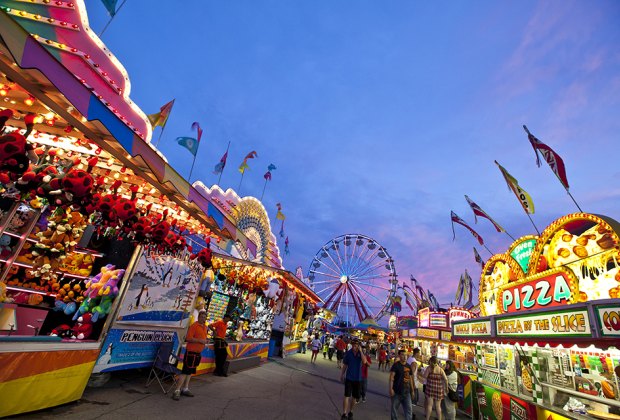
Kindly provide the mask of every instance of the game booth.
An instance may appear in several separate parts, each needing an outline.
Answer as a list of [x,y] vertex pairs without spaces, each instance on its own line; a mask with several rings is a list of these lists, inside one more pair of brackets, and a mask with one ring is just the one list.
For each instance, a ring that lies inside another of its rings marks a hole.
[[620,375],[620,265],[618,223],[609,217],[585,213],[575,213],[560,218],[549,225],[540,236],[525,236],[515,241],[505,253],[495,255],[487,261],[482,272],[479,291],[480,295],[481,318],[454,322],[452,329],[453,339],[475,345],[477,378],[474,384],[474,418],[505,419],[538,419],[587,418],[620,419],[619,379]]
[[[116,370],[151,366],[161,342],[172,342],[179,352],[196,307],[206,306],[212,318],[221,314],[223,305],[236,316],[229,335],[242,340],[228,348],[231,361],[251,354],[266,358],[272,309],[287,302],[286,310],[291,314],[304,299],[313,303],[318,298],[291,274],[283,270],[273,234],[251,218],[244,219],[242,211],[228,213],[220,197],[231,193],[189,184],[166,161],[165,157],[150,143],[151,125],[142,111],[129,98],[130,83],[124,68],[90,30],[83,2],[30,2],[0,1],[0,366],[0,417],[47,408],[79,399],[90,378],[101,378]],[[266,211],[254,198],[234,198],[236,207],[259,209],[266,218]],[[203,355],[202,371],[209,371],[212,350]]]

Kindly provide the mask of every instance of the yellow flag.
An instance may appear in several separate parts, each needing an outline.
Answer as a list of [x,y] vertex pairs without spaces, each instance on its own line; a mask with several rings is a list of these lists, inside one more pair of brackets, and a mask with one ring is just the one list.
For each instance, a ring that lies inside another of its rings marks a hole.
[[522,206],[525,212],[529,214],[534,214],[535,210],[533,201],[531,197],[524,189],[520,187],[517,180],[507,172],[505,168],[495,161],[495,165],[496,164],[500,170],[508,186],[513,192],[518,199]]

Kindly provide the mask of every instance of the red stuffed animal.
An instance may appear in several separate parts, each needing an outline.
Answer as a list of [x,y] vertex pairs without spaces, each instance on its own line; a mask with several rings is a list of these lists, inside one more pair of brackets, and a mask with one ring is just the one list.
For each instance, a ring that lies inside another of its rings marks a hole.
[[93,328],[92,317],[92,313],[88,312],[80,316],[72,329],[72,338],[80,340],[84,340],[88,338],[92,334]]

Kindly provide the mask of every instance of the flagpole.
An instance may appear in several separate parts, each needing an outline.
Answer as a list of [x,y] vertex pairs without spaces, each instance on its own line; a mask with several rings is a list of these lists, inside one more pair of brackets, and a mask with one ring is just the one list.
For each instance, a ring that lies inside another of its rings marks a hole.
[[101,38],[101,37],[111,23],[114,18],[115,17],[126,2],[128,0],[124,0],[115,12],[113,16],[111,16],[111,18],[99,34],[98,37]]
[[[225,165],[224,166],[222,169],[222,170],[219,175],[217,184],[219,187],[221,179]],[[231,142],[230,140],[229,140],[225,155],[226,155],[227,158],[227,153],[228,153]]]
[[483,246],[491,255],[495,255],[494,254],[484,243]]
[[240,190],[242,182],[244,176],[245,168],[243,172],[242,173],[242,174],[238,188],[237,193],[240,197]]
[[[567,193],[574,203],[578,209],[579,211],[583,213],[583,211],[572,195],[569,190],[564,184],[560,178],[554,170],[548,165],[549,167],[552,171]],[[528,135],[532,135],[531,134],[528,128],[524,125],[523,124],[523,128]],[[537,157],[539,152],[535,150],[537,154]]]
[[526,212],[527,215],[532,224],[536,231],[539,236],[540,236],[540,233],[538,229],[533,221],[533,220],[528,212]]
[[165,128],[165,123],[162,127],[162,129],[159,136],[156,144],[155,147],[158,148],[158,145],[161,139]]
[[263,188],[260,200],[262,202],[264,194],[266,187],[268,181],[266,177],[265,180],[264,188]]
[[190,184],[191,186],[191,177],[193,170],[196,159],[196,155],[195,153],[194,157],[190,171],[188,179],[188,181]]
[[504,233],[506,233],[513,241],[517,240],[504,229]]

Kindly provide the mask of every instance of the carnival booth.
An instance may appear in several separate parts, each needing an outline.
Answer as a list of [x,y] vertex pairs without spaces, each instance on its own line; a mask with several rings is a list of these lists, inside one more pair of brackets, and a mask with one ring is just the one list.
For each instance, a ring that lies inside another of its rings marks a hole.
[[[208,297],[208,286],[214,283],[211,251],[221,250],[228,258],[232,248],[250,250],[259,248],[223,210],[175,172],[150,142],[151,127],[145,115],[129,100],[129,81],[125,70],[89,28],[82,0],[71,2],[28,2],[0,1],[0,361],[0,417],[50,407],[79,399],[92,374],[151,365],[161,342],[173,342],[179,351],[199,295]],[[272,257],[273,246],[266,246],[261,263]],[[276,276],[288,277],[278,262]],[[265,328],[254,329],[265,341]],[[243,353],[234,351],[231,360]],[[216,257],[216,264],[227,266]]]
[[510,417],[547,419],[564,418],[620,418],[619,378],[620,374],[620,298],[620,265],[618,223],[608,217],[584,213],[577,213],[562,217],[547,227],[539,237],[529,236],[516,240],[506,253],[493,256],[484,266],[480,284],[481,318],[453,323],[453,339],[475,344],[478,380],[475,385],[474,415],[497,419]]
[[419,348],[421,357],[422,366],[426,366],[428,359],[433,356],[444,362],[450,360],[461,373],[462,380],[458,390],[460,394],[458,405],[461,410],[471,414],[472,404],[471,381],[470,375],[474,370],[474,346],[466,343],[456,342],[452,339],[451,324],[457,320],[470,319],[473,315],[469,310],[459,307],[452,307],[446,311],[434,311],[427,307],[418,310],[415,324],[416,328],[409,328],[414,324],[405,317],[398,323],[403,325],[401,329],[401,339],[408,349]]

